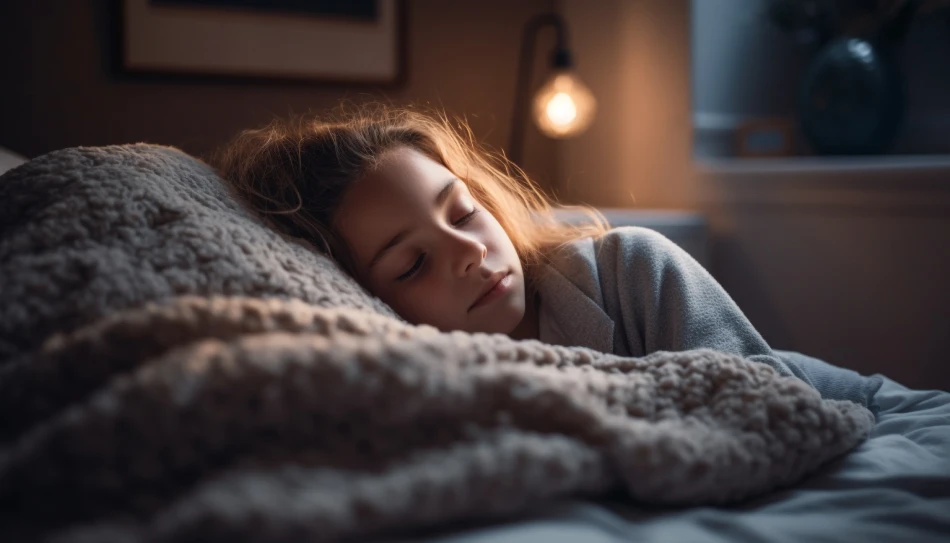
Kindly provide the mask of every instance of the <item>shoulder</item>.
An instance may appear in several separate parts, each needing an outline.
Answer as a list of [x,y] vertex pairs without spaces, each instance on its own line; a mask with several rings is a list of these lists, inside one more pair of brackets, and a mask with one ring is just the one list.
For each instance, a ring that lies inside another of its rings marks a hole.
[[688,256],[681,248],[662,234],[649,228],[630,226],[613,228],[599,237],[590,239],[592,257],[599,267],[612,266],[627,267],[645,265],[652,267],[673,263]]
[[669,250],[671,246],[676,246],[673,242],[659,232],[648,228],[635,226],[624,226],[611,229],[597,238],[590,238],[595,248],[618,248],[648,250]]
[[575,277],[581,274],[598,275],[597,270],[611,268],[635,266],[639,263],[653,266],[657,263],[667,262],[682,257],[683,252],[677,245],[657,231],[642,227],[626,226],[611,229],[598,237],[586,237],[571,241],[551,253],[550,260],[552,267],[568,277]]

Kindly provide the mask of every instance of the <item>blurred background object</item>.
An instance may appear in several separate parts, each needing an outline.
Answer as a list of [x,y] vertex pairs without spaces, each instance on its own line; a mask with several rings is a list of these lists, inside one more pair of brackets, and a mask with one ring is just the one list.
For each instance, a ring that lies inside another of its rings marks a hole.
[[521,164],[526,120],[528,113],[529,91],[533,82],[533,69],[535,53],[535,44],[538,32],[545,27],[552,27],[555,33],[555,44],[550,56],[550,73],[534,94],[531,111],[532,117],[540,132],[548,137],[560,139],[573,137],[585,131],[593,121],[596,111],[596,98],[575,73],[573,56],[570,49],[567,25],[559,14],[551,12],[537,15],[526,23],[523,36],[519,62],[513,115],[507,153],[508,158],[517,164]]
[[950,92],[950,75],[944,69],[950,44],[950,2],[944,0],[712,0],[692,3],[692,99],[696,157],[717,159],[737,156],[735,130],[745,122],[761,118],[786,118],[796,121],[795,155],[950,154],[950,116],[946,97]]
[[883,152],[891,145],[899,130],[905,111],[905,83],[896,57],[916,17],[946,9],[950,3],[944,0],[929,1],[921,0],[770,0],[769,13],[771,20],[809,50],[809,64],[799,85],[798,116],[805,137],[811,148],[820,154],[871,154]]
[[332,0],[123,0],[118,4],[121,68],[131,72],[162,74],[186,74],[226,77],[295,79],[330,82],[398,84],[404,75],[405,61],[404,3],[399,0],[350,0],[343,2]]
[[[131,72],[122,66],[122,14],[126,0],[39,0],[31,2],[0,2],[0,49],[4,50],[3,82],[0,92],[0,142],[29,157],[63,147],[144,141],[173,145],[196,156],[206,154],[242,129],[263,124],[274,117],[335,108],[342,100],[352,103],[376,101],[444,110],[450,116],[464,117],[478,138],[492,148],[503,149],[508,143],[520,44],[525,23],[535,15],[556,10],[552,0],[497,0],[446,2],[439,0],[400,0],[392,2],[402,15],[401,46],[405,60],[400,77],[394,82],[353,81],[294,78],[215,76],[200,74]],[[542,136],[532,124],[527,130],[524,146],[525,168],[542,183],[553,181],[555,141]],[[554,35],[538,35],[538,51],[552,50]],[[312,51],[299,47],[299,55],[337,55],[336,49]],[[281,19],[294,16],[261,11],[255,17]],[[184,10],[181,5],[149,4],[150,9]],[[254,46],[265,50],[275,45],[260,41]],[[534,73],[543,73],[539,57]],[[212,7],[188,8],[205,12]]]

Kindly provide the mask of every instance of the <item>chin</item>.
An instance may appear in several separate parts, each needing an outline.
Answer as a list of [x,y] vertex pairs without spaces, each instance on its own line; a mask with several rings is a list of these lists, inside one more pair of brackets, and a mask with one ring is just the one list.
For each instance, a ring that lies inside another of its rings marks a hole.
[[486,323],[484,332],[489,333],[497,333],[509,335],[517,328],[524,316],[524,304],[513,303],[500,307],[497,313]]
[[514,331],[521,319],[514,319],[516,320],[503,322],[497,321],[493,323],[488,327],[490,329],[482,330],[486,333],[491,333],[509,335]]

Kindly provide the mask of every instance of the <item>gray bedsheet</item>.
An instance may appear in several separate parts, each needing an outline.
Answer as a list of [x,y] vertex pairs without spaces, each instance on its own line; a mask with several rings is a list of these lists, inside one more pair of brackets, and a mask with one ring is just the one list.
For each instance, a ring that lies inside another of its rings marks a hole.
[[879,408],[878,421],[870,439],[857,449],[796,487],[779,491],[740,506],[675,509],[644,508],[626,500],[576,501],[559,502],[520,519],[478,526],[448,527],[443,531],[404,537],[398,541],[425,543],[545,543],[656,542],[729,543],[740,542],[797,543],[805,541],[846,542],[884,541],[925,543],[950,541],[950,393],[909,389],[885,377],[874,399]]

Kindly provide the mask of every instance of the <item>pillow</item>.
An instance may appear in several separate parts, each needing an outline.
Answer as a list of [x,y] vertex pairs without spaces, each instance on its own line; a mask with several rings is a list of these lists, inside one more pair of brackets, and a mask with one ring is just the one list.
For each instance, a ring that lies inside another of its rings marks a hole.
[[187,294],[295,298],[323,307],[349,306],[399,318],[387,305],[372,296],[328,258],[304,241],[285,238],[246,208],[210,166],[172,147],[139,144],[131,145],[63,149],[39,157],[0,177],[0,277],[5,278],[0,294],[0,366],[12,357],[35,348],[52,332],[65,332],[119,310]]

